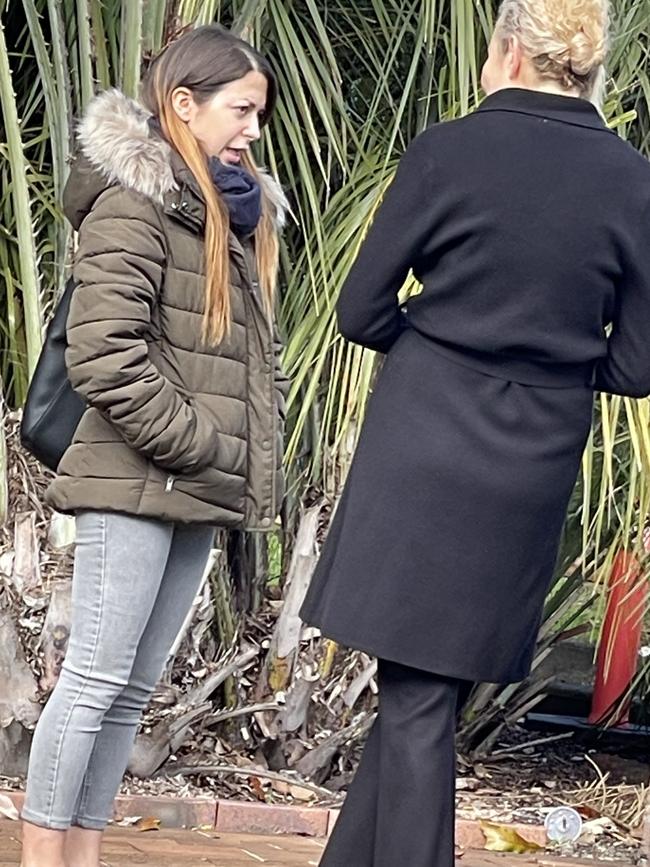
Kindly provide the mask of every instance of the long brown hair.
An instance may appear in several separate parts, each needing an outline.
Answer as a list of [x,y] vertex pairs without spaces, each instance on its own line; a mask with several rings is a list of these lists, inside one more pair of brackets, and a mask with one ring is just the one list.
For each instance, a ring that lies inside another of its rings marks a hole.
[[[206,103],[224,86],[243,77],[253,70],[265,76],[268,85],[266,111],[260,123],[266,124],[274,109],[277,98],[277,83],[268,61],[250,45],[218,25],[206,25],[187,32],[169,45],[152,63],[143,81],[142,96],[144,104],[157,119],[167,140],[180,155],[196,179],[205,201],[206,209],[205,249],[206,293],[202,336],[208,344],[217,345],[231,330],[230,268],[228,242],[229,228],[228,212],[211,179],[207,158],[194,136],[172,108],[172,94],[177,87],[190,89],[196,104]],[[273,209],[262,184],[262,217],[254,235],[258,274],[268,315],[272,315],[277,276],[279,247]],[[259,179],[259,171],[249,151],[245,156],[244,166]]]

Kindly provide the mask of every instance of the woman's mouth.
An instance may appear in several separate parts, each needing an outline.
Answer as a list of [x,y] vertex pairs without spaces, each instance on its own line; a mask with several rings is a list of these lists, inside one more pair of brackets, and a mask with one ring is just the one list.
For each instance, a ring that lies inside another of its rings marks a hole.
[[227,147],[224,151],[222,155],[222,161],[224,161],[233,164],[237,164],[241,162],[242,152],[243,154],[244,149],[233,148]]

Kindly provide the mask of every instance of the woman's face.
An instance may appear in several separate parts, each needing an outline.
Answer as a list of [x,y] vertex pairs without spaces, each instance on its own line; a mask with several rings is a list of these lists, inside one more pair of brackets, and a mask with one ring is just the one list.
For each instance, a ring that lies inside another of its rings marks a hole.
[[252,143],[260,138],[260,127],[266,107],[268,86],[267,78],[257,71],[250,71],[245,76],[224,86],[208,100],[200,104],[196,103],[188,88],[177,88],[172,95],[172,104],[177,114],[185,122],[207,156],[218,157],[222,162],[234,165],[241,163],[241,154],[249,149]]

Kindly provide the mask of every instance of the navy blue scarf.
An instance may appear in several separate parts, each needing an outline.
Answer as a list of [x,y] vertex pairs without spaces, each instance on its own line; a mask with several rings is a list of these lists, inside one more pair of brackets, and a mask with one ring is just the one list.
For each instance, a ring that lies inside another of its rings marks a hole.
[[261,218],[262,206],[261,188],[258,182],[250,173],[240,166],[224,164],[217,157],[211,157],[209,161],[209,167],[212,179],[229,210],[231,227],[234,233],[240,237],[246,238],[253,234]]

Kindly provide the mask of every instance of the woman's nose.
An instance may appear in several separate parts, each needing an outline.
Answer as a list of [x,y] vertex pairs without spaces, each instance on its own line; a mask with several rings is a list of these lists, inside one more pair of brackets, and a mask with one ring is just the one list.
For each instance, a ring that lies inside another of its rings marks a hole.
[[252,139],[257,140],[261,137],[261,133],[260,126],[259,117],[256,115],[250,119],[244,131],[246,135]]

